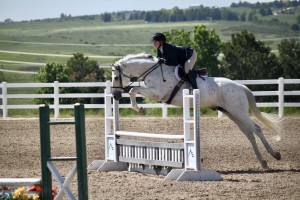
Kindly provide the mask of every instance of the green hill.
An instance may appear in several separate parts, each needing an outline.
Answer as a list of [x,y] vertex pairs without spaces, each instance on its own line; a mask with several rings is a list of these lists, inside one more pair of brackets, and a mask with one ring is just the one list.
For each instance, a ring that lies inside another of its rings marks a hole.
[[[97,60],[100,66],[108,66],[119,57],[129,54],[144,52],[153,54],[153,48],[150,42],[150,38],[154,32],[159,32],[168,31],[174,29],[181,29],[192,30],[195,25],[203,24],[210,30],[214,28],[222,41],[226,41],[230,40],[233,33],[238,33],[245,29],[254,34],[257,40],[262,40],[275,51],[281,40],[287,38],[299,38],[299,31],[294,31],[290,28],[292,24],[297,24],[298,17],[300,13],[300,7],[295,7],[291,13],[280,13],[280,9],[276,9],[272,8],[276,15],[261,16],[258,8],[240,7],[224,8],[236,13],[238,17],[243,13],[249,14],[253,12],[255,17],[255,21],[210,20],[166,22],[145,22],[145,20],[136,20],[122,19],[115,17],[109,22],[103,22],[101,15],[88,17],[87,16],[77,17],[72,17],[65,19],[52,19],[23,22],[0,23],[0,69],[20,70],[33,71],[37,72],[41,65],[8,63],[4,61],[30,62],[37,63],[57,62],[64,63],[76,52],[80,52],[94,60]],[[10,77],[8,81],[15,81],[6,72],[2,72],[6,77]],[[135,12],[126,12],[127,16]],[[23,76],[33,76],[31,75],[20,75]],[[28,82],[28,78],[23,80]],[[115,16],[119,16],[117,12]]]

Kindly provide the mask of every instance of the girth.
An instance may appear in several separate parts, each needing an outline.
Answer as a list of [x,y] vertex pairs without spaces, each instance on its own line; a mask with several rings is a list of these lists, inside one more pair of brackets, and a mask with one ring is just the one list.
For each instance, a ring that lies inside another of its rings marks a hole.
[[173,90],[169,98],[165,103],[168,104],[170,104],[172,101],[174,97],[177,93],[183,84],[184,84],[185,80],[183,79],[181,79],[176,85]]
[[[168,104],[170,104],[177,93],[184,83],[186,81],[187,81],[186,75],[183,69],[181,67],[180,70],[181,68],[180,74],[181,72],[181,79],[175,86],[169,98],[165,103]],[[199,77],[204,80],[205,80],[203,76],[207,75],[207,70],[206,68],[202,68],[200,69],[192,69],[193,73],[194,73]]]

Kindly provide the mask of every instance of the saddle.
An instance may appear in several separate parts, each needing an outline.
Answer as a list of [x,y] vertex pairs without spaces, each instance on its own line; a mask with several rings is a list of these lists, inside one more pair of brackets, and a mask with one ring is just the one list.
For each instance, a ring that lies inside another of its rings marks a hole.
[[[184,83],[185,81],[189,81],[188,75],[184,72],[186,71],[181,66],[177,66],[175,69],[175,75],[176,77],[179,81],[174,88],[169,98],[165,103],[168,104],[170,104],[176,94]],[[192,73],[193,73],[197,76],[205,80],[203,76],[207,76],[207,68],[202,68],[200,69],[192,69]]]
[[[183,80],[187,80],[187,75],[184,70],[182,66],[177,66],[175,69],[175,75],[176,77],[179,81],[183,79]],[[192,70],[192,74],[193,72],[197,77],[201,77],[204,81],[204,79],[203,77],[207,76],[207,68],[203,68],[197,69],[193,68]]]
[[194,69],[193,67],[192,72],[193,72],[198,76],[200,77],[205,76],[207,76],[207,68]]

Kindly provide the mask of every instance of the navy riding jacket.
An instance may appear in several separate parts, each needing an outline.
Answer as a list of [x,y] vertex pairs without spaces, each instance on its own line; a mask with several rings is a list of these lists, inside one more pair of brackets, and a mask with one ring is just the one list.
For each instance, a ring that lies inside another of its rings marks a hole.
[[163,51],[163,54],[158,48],[157,53],[157,57],[162,58],[163,58],[166,60],[165,64],[171,66],[177,66],[179,65],[184,66],[184,63],[191,58],[192,54],[193,54],[193,50],[191,47],[187,47],[177,46],[166,43],[164,43],[162,47]]

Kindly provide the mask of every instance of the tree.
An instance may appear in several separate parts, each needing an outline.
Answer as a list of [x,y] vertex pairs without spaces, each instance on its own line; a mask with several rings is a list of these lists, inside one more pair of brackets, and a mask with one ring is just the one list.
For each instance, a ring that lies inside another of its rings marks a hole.
[[260,8],[259,11],[259,12],[261,15],[262,16],[266,16],[267,14],[266,10],[264,8]]
[[104,13],[102,16],[103,23],[104,22],[110,22],[112,18],[112,15],[109,13]]
[[238,15],[234,12],[231,11],[227,9],[223,9],[221,12],[222,18],[224,20],[234,21],[238,21]]
[[286,39],[282,41],[281,42],[278,47],[279,53],[280,63],[283,69],[283,77],[286,78],[291,78],[291,79],[300,77],[300,42],[294,39],[286,40]]
[[0,71],[0,83],[5,82],[5,77],[2,71]]
[[297,24],[299,24],[300,26],[300,15],[298,15],[297,18]]
[[221,20],[222,18],[220,10],[218,8],[214,8],[213,10],[212,8],[211,15],[212,19],[215,20]]
[[244,11],[240,16],[240,21],[244,22],[245,20],[246,22],[246,13]]
[[192,46],[196,51],[198,53],[196,65],[200,67],[206,67],[208,70],[208,74],[211,76],[218,76],[220,75],[219,66],[218,56],[219,56],[221,49],[221,41],[219,37],[216,33],[215,30],[208,31],[204,25],[199,25],[194,27],[193,35],[194,35],[193,41],[193,45]]
[[[48,63],[45,65],[46,66],[41,68],[37,76],[37,80],[38,80],[43,83],[53,83],[54,81],[65,82],[69,82],[68,79],[68,68],[64,65],[56,63]],[[53,88],[42,88],[37,91],[38,94],[53,94],[54,91]],[[53,99],[34,99],[35,103],[40,104],[49,104],[53,103]]]
[[257,19],[257,18],[256,15],[255,17],[256,13],[255,11],[251,11],[248,16],[248,21],[256,21]]
[[4,23],[13,23],[13,20],[10,18],[8,18],[4,20]]
[[[90,61],[88,57],[86,57],[81,53],[75,53],[72,58],[71,58],[67,61],[66,65],[69,70],[69,75],[68,73],[69,81],[70,82],[104,82],[105,80],[104,74],[104,70],[99,68],[97,61],[91,60]],[[69,88],[69,92],[80,93],[96,93],[101,92],[99,88]],[[89,103],[95,102],[95,99],[85,99],[84,101],[80,100],[80,102]],[[78,99],[77,102],[79,101]]]
[[[299,40],[293,39],[289,39],[291,40],[283,40],[278,46],[279,53],[280,63],[283,69],[282,77],[286,78],[287,79],[298,79],[300,76],[300,44]],[[286,98],[285,96],[285,101],[289,102],[298,102],[300,101],[300,97],[298,96],[287,96]],[[293,84],[291,85],[286,85],[285,88],[287,90],[293,90],[297,91],[300,90],[300,88],[299,84]]]
[[173,22],[180,21],[185,21],[186,19],[186,17],[183,11],[184,10],[179,9],[178,7],[174,7],[171,11],[170,21],[175,21]]
[[269,7],[268,9],[267,7],[266,14],[269,15],[273,15],[272,9]]
[[146,12],[145,17],[145,21],[150,22],[152,21],[152,16],[150,12]]
[[219,71],[218,66],[219,62],[218,60],[218,56],[220,52],[221,44],[221,40],[217,35],[214,30],[210,31],[207,31],[205,25],[199,25],[194,27],[193,34],[191,34],[191,31],[181,30],[173,30],[169,32],[165,32],[168,42],[174,44],[181,46],[190,46],[196,50],[197,54],[197,61],[194,68],[201,67],[207,67],[209,75],[215,76],[219,76]]
[[231,39],[232,40],[228,42],[223,44],[222,51],[224,55],[221,68],[224,72],[224,76],[225,76],[231,79],[259,79],[278,78],[282,72],[279,63],[278,59],[275,54],[271,53],[271,49],[268,47],[266,47],[264,43],[256,40],[254,35],[245,30],[238,34],[233,34]]
[[299,31],[300,29],[298,24],[292,24],[291,29],[291,30],[295,31]]
[[[104,70],[99,68],[99,66],[97,62],[93,60],[90,60],[81,53],[76,53],[67,61],[66,65],[59,64],[55,63],[49,63],[39,71],[37,78],[39,81],[47,83],[53,83],[54,81],[65,82],[105,82]],[[79,88],[61,88],[59,93],[95,93],[102,92],[103,89],[95,88]],[[69,103],[67,104],[79,102],[86,103],[98,103],[103,102],[98,99],[88,98],[90,99],[60,99],[60,103]],[[53,99],[37,99],[36,102],[40,104],[41,103],[53,103]],[[43,88],[37,92],[40,93],[53,93],[53,88]]]
[[175,45],[182,46],[191,46],[192,42],[190,37],[191,33],[190,31],[187,31],[183,29],[179,30],[180,29],[175,29],[164,33],[166,37],[168,42]]
[[105,81],[104,77],[103,76],[104,70],[99,68],[97,61],[91,60],[90,61],[88,57],[86,57],[81,53],[74,53],[72,57],[67,61],[66,66],[69,70],[69,82],[88,82]]

